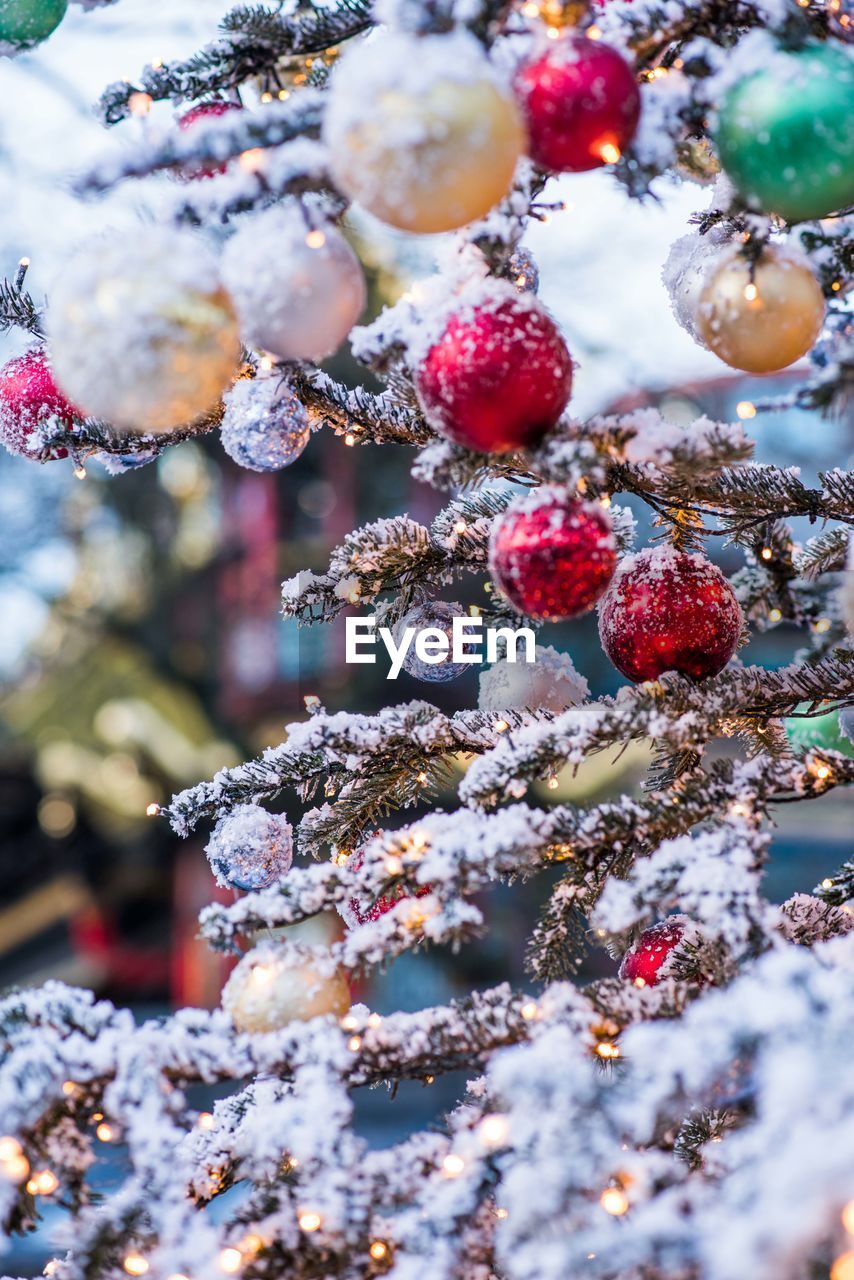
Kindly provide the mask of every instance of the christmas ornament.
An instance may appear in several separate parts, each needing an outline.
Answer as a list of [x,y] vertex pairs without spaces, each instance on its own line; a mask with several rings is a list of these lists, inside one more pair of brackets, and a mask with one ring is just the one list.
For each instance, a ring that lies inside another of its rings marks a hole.
[[229,299],[220,285],[215,259],[195,233],[146,226],[129,235],[111,233],[89,243],[72,258],[54,286],[48,315],[49,349],[58,384],[83,412],[129,430],[162,431],[188,424],[214,408],[236,372],[241,351],[237,327]]
[[[339,912],[351,929],[379,919],[394,907],[398,902],[409,899],[413,896],[404,889],[402,885],[398,885],[390,892],[379,896],[372,900],[365,900],[353,897],[346,902],[339,904]],[[365,850],[359,850],[348,861],[348,868],[357,873],[364,866]],[[417,890],[414,897],[420,898],[432,892],[431,886],[425,885]]]
[[560,172],[581,172],[616,162],[636,132],[641,109],[640,94],[630,66],[616,50],[581,33],[569,32],[548,44],[547,50],[522,66],[514,83],[525,117],[529,135],[528,153],[537,165]]
[[[854,745],[854,706],[847,706],[839,711],[838,716],[839,729],[842,736],[846,739],[848,744]],[[846,745],[845,749],[846,753],[850,753],[850,747]]]
[[245,954],[231,974],[222,992],[222,1006],[239,1032],[262,1033],[278,1030],[295,1021],[307,1021],[315,1017],[330,1014],[340,1017],[348,1012],[350,1005],[349,986],[342,972],[325,961],[305,959],[291,947],[272,941],[263,941]]
[[[403,661],[403,669],[414,678],[430,682],[447,682],[465,673],[469,664],[452,662],[450,656],[453,649],[453,619],[469,616],[459,604],[440,601],[434,601],[413,607],[403,616],[394,629],[394,639],[399,646],[407,629],[411,629],[415,632]],[[416,649],[417,637],[427,631],[434,633],[423,638],[429,652],[438,652],[442,637],[446,637],[448,648],[446,655],[431,663],[418,656]]]
[[270,813],[258,805],[246,804],[237,807],[217,821],[205,850],[218,885],[248,891],[265,889],[282,878],[291,867],[293,855],[293,835],[291,826],[284,816]]
[[275,471],[288,466],[301,456],[310,438],[311,430],[305,408],[292,389],[280,374],[274,373],[268,376],[260,375],[254,379],[240,379],[224,397],[224,414],[220,429],[221,443],[226,453],[242,467],[259,472]]
[[762,69],[736,82],[721,101],[715,142],[723,168],[748,204],[767,213],[774,213],[790,221],[821,218],[854,202],[854,63],[846,52],[830,43],[811,43],[799,49],[778,50]]
[[671,953],[683,939],[686,922],[684,917],[672,916],[644,931],[624,955],[618,975],[640,987],[656,985],[663,975],[661,970]]
[[52,433],[74,429],[75,409],[57,387],[43,348],[35,348],[8,362],[0,371],[0,440],[9,452],[37,461],[67,457],[67,449],[49,444]]
[[715,181],[721,170],[720,162],[707,138],[687,138],[677,143],[677,159],[674,167],[681,176],[701,186],[708,186]]
[[[239,103],[219,100],[198,104],[178,117],[177,123],[180,130],[192,133],[194,127],[205,121],[210,121],[234,111],[243,110]],[[226,172],[228,165],[228,158],[221,163],[205,163],[185,174],[186,177],[207,179]]]
[[501,454],[536,443],[558,420],[570,397],[573,361],[555,322],[531,294],[519,294],[508,285],[493,286],[474,304],[452,313],[439,340],[430,348],[414,373],[419,399],[430,424],[455,443],[480,452]]
[[500,590],[520,612],[534,618],[553,621],[575,617],[589,610],[604,592],[616,568],[616,545],[610,518],[601,505],[582,502],[560,489],[545,485],[513,503],[494,525],[490,543],[489,564],[491,573]]
[[814,750],[826,750],[835,751],[849,757],[854,757],[854,743],[851,739],[850,730],[852,726],[848,717],[843,724],[843,717],[853,709],[847,708],[842,711],[833,710],[819,716],[801,717],[789,717],[784,722],[786,736],[792,748],[799,753],[804,753]]
[[706,283],[710,267],[719,260],[722,247],[728,243],[729,233],[725,228],[713,227],[702,236],[695,233],[690,233],[677,239],[672,245],[662,270],[662,281],[669,296],[672,311],[678,323],[699,343],[704,345],[697,329],[697,317],[702,293]]
[[268,351],[281,359],[319,361],[333,353],[341,345],[362,312],[367,298],[364,277],[357,257],[339,231],[330,224],[312,230],[296,204],[272,208],[245,222],[227,244],[222,259],[223,280],[235,304],[245,342],[257,349]]
[[718,673],[735,654],[742,628],[741,609],[730,584],[718,568],[700,554],[680,552],[668,547],[649,548],[623,559],[599,608],[599,632],[604,650],[616,668],[634,682],[657,679],[664,672],[672,670],[699,680]]
[[0,0],[0,54],[3,44],[11,45],[16,51],[32,47],[44,41],[59,25],[66,13],[68,0]]
[[350,47],[334,71],[324,122],[324,140],[330,152],[333,178],[342,191],[389,225],[412,232],[429,233],[452,230],[483,216],[508,193],[524,143],[524,128],[513,97],[501,87],[476,39],[460,30],[447,34],[418,37],[405,33],[385,34],[380,38]]
[[805,355],[817,340],[824,322],[825,304],[821,289],[809,266],[799,254],[769,246],[753,268],[737,249],[730,250],[709,268],[700,296],[696,319],[697,331],[710,350],[730,366],[747,372],[766,373],[782,369]]
[[536,645],[534,663],[502,659],[483,671],[479,678],[478,707],[485,713],[499,713],[513,709],[546,710],[558,715],[569,707],[579,705],[587,698],[589,690],[587,680],[577,672],[570,656],[550,646]]

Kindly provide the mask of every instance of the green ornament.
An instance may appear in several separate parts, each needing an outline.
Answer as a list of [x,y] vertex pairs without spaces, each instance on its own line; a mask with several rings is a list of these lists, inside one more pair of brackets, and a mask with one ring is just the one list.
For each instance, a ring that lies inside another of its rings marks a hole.
[[819,716],[808,718],[787,718],[784,723],[786,735],[792,748],[799,753],[804,753],[814,750],[830,750],[838,752],[850,758],[854,758],[854,743],[839,727],[839,711],[833,711]]
[[721,102],[715,141],[721,165],[750,207],[794,221],[819,218],[848,206],[854,199],[854,60],[843,49],[814,43],[795,51],[778,51],[766,67],[733,86]]
[[50,36],[62,20],[66,12],[68,0],[0,0],[0,53],[3,43],[14,46],[15,50],[28,48],[38,44]]

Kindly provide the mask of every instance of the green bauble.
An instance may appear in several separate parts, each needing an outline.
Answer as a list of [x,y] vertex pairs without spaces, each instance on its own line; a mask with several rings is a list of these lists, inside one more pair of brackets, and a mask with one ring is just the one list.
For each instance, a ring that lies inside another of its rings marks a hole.
[[62,20],[67,8],[68,0],[0,0],[0,52],[4,42],[18,49],[27,48],[38,44],[50,36]]
[[854,202],[854,60],[844,50],[826,45],[813,44],[794,52],[779,51],[766,67],[730,88],[720,106],[715,143],[722,166],[748,204],[767,213],[775,213],[789,221],[820,218]]
[[799,753],[815,750],[830,750],[838,752],[848,757],[854,758],[854,742],[841,731],[839,723],[839,712],[834,710],[823,715],[810,718],[787,718],[784,723],[787,737],[792,748]]

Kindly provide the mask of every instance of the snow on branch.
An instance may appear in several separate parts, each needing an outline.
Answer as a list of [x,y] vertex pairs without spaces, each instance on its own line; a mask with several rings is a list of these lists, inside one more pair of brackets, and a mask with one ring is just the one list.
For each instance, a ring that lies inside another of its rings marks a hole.
[[130,103],[134,93],[145,92],[154,100],[185,101],[236,88],[253,76],[274,75],[280,59],[316,54],[367,29],[372,24],[371,5],[365,0],[338,0],[334,8],[324,8],[309,2],[294,12],[270,9],[266,6],[239,6],[226,15],[221,24],[222,35],[187,60],[148,65],[143,71],[138,82],[119,81],[109,86],[100,99],[99,112],[104,123],[114,125],[131,113]]

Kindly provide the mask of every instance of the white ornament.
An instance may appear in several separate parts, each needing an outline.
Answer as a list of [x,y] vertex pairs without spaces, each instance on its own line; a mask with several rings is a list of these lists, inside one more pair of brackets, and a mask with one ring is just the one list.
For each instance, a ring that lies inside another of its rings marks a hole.
[[241,347],[232,306],[220,283],[216,260],[195,233],[147,226],[123,234],[112,232],[88,243],[71,258],[52,289],[47,321],[51,362],[58,384],[80,412],[131,431],[164,431],[185,425],[214,409],[238,367]]
[[272,814],[254,803],[239,806],[218,820],[205,850],[218,884],[247,891],[264,889],[283,877],[291,867],[293,855],[293,832],[290,824],[283,815]]
[[723,229],[714,228],[704,235],[691,233],[681,237],[673,243],[661,273],[663,282],[670,299],[672,311],[678,323],[701,345],[705,345],[697,334],[696,317],[700,299],[710,267],[718,259],[720,249],[728,240],[728,235]]
[[307,1021],[314,1017],[331,1014],[341,1017],[347,1013],[351,1003],[348,983],[340,970],[324,958],[308,960],[289,946],[266,940],[255,947],[243,957],[230,976],[222,992],[222,1005],[239,1031],[254,1033],[275,1031],[295,1021]]
[[244,341],[255,349],[267,351],[281,359],[319,361],[336,351],[361,315],[366,299],[364,276],[357,257],[341,233],[332,225],[311,229],[296,204],[268,209],[245,222],[225,246],[222,262],[223,278],[237,310]]
[[587,680],[577,672],[570,656],[551,647],[537,645],[535,649],[535,662],[531,664],[520,661],[512,663],[503,658],[480,674],[478,704],[481,711],[488,713],[498,713],[512,709],[544,709],[556,714],[581,703],[587,698],[589,689]]
[[224,398],[225,410],[220,430],[221,442],[226,453],[241,466],[258,472],[270,472],[284,468],[300,457],[310,438],[311,430],[305,408],[280,373],[238,380]]

